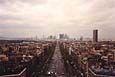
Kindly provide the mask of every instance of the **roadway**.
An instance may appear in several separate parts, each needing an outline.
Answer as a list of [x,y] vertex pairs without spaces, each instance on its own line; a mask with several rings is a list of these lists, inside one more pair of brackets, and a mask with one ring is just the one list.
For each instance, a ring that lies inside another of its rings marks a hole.
[[54,52],[53,56],[51,60],[51,63],[49,64],[48,73],[50,74],[49,77],[66,77],[67,75],[66,74],[66,70],[64,66],[64,64],[61,53],[59,47],[58,43],[57,45]]
[[48,77],[77,77],[77,73],[75,71],[69,63],[68,64],[64,64],[64,59],[63,61],[62,55],[60,51],[59,45],[58,42],[54,52],[53,56],[50,63],[48,67],[49,67],[47,73],[49,74]]

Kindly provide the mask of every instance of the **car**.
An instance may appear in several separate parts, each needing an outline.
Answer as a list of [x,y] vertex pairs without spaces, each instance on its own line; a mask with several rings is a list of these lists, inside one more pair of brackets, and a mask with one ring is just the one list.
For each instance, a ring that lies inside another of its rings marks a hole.
[[51,72],[46,73],[49,75],[47,76],[51,76]]

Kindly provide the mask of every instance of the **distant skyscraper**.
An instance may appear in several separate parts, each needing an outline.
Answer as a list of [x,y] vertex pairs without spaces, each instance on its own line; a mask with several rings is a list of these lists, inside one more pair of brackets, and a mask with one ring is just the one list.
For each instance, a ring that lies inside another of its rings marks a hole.
[[64,34],[59,34],[59,39],[64,39]]
[[69,36],[66,34],[59,34],[59,39],[69,39]]
[[69,39],[69,37],[66,33],[64,37],[65,39]]
[[93,42],[98,42],[98,30],[93,30]]

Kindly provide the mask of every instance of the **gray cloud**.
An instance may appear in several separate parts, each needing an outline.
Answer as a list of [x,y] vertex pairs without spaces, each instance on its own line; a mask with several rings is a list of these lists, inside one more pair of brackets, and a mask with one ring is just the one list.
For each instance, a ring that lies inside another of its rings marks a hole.
[[[115,35],[111,35],[114,31],[115,27],[114,28],[115,20],[115,0],[0,0],[0,29],[5,29],[0,31],[2,34],[0,35],[3,35],[5,33],[12,33],[7,36],[13,35],[13,34],[12,30],[16,30],[16,32],[14,32],[23,36],[25,35],[33,36],[35,32],[37,35],[37,32],[41,34],[52,34],[67,33],[73,37],[79,37],[82,35],[86,37],[91,37],[92,35],[92,30],[95,29],[95,28],[100,30],[100,38],[115,38]],[[27,31],[28,33],[24,32]]]
[[21,20],[21,18],[19,17],[17,17],[9,15],[0,15],[0,20],[6,21],[7,20]]
[[25,3],[34,4],[43,4],[47,2],[47,0],[0,0],[0,4],[4,4],[2,5],[6,4],[11,3],[11,4],[17,2]]

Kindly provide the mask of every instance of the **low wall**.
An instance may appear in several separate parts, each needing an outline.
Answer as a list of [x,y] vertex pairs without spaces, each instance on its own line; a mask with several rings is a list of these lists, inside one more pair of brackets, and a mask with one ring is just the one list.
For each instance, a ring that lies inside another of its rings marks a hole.
[[4,75],[0,76],[1,77],[27,77],[26,72],[26,68],[25,68],[18,74],[6,75]]

